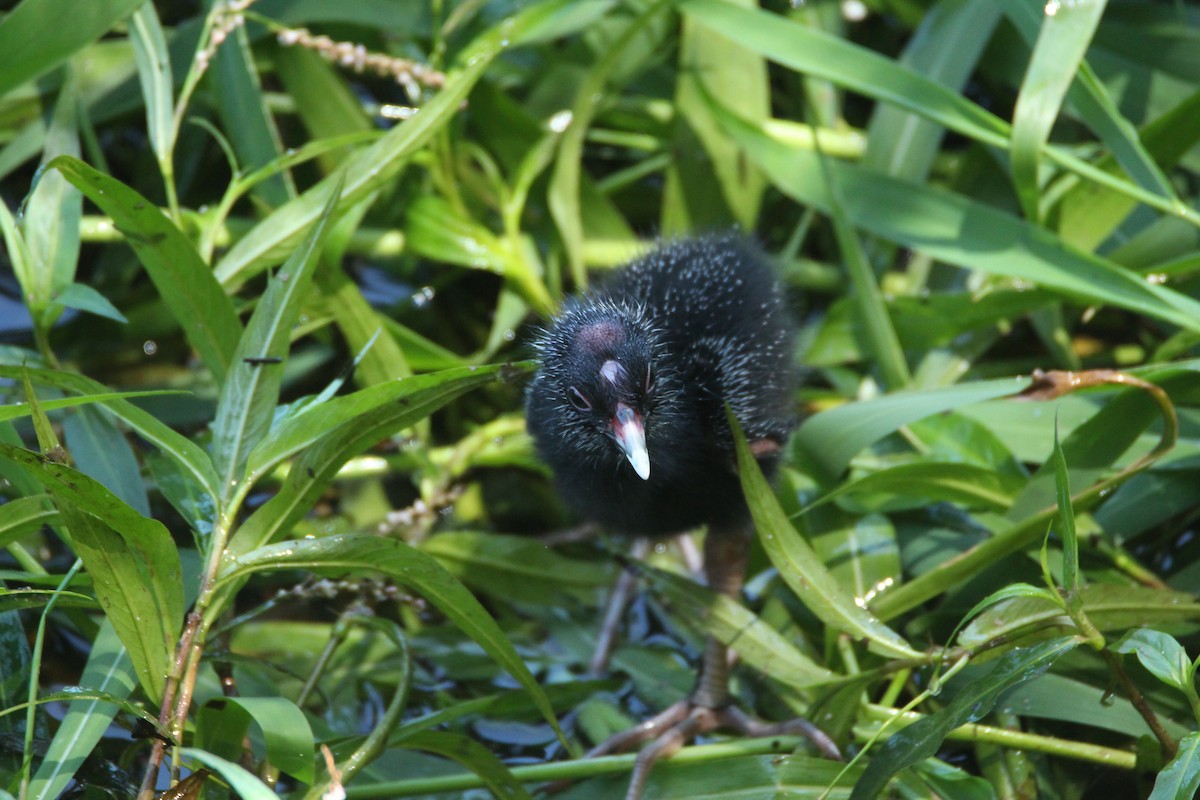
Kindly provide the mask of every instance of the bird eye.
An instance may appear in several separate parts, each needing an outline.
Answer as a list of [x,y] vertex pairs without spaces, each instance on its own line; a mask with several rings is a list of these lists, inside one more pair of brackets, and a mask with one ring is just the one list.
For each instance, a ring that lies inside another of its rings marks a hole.
[[580,411],[589,411],[592,407],[591,401],[580,392],[576,387],[573,386],[568,389],[567,394],[568,399],[573,407]]

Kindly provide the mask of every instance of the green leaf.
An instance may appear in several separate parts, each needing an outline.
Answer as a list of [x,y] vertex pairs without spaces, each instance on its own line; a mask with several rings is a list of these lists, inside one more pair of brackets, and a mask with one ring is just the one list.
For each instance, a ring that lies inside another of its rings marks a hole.
[[1183,647],[1173,636],[1145,627],[1130,632],[1109,648],[1114,652],[1126,654],[1134,653],[1145,668],[1164,683],[1182,691],[1193,684],[1191,661]]
[[6,546],[40,530],[42,526],[57,524],[59,520],[58,510],[50,507],[48,495],[36,495],[9,500],[0,505],[0,547]]
[[191,344],[212,372],[218,383],[224,383],[241,333],[241,324],[230,300],[184,234],[156,207],[134,190],[119,181],[96,170],[76,158],[60,156],[47,164],[47,169],[56,169],[108,215],[133,249]]
[[180,752],[183,758],[195,760],[210,768],[224,779],[241,800],[278,800],[278,795],[255,775],[239,765],[197,748],[182,748]]
[[[237,172],[245,172],[270,163],[282,153],[283,147],[265,98],[251,51],[245,26],[239,25],[232,30],[214,54],[205,76],[222,123],[222,133],[227,136],[238,161]],[[280,207],[294,197],[295,190],[290,173],[281,170],[253,187],[254,194],[269,207]]]
[[53,601],[56,607],[81,607],[91,609],[99,608],[96,600],[89,595],[64,590],[14,589],[0,588],[0,613],[42,607]]
[[839,585],[812,548],[797,532],[785,514],[748,447],[732,412],[727,409],[730,426],[734,428],[738,467],[744,493],[753,518],[759,541],[784,580],[815,615],[835,630],[868,640],[868,646],[874,651],[889,657],[907,658],[920,657],[900,636],[855,602],[854,598]]
[[[139,397],[167,395],[189,394],[178,390],[150,390],[146,391],[120,392],[106,392],[98,394],[87,394],[49,400],[40,400],[39,405],[45,411],[49,411],[86,405],[96,403],[107,403],[118,400]],[[0,421],[4,421],[23,418],[30,415],[30,406],[17,403],[0,407]],[[10,377],[19,370],[0,367],[0,377]],[[40,373],[36,370],[30,370],[31,373]]]
[[436,606],[461,630],[477,642],[489,655],[527,690],[538,709],[561,737],[561,732],[545,694],[501,630],[470,592],[431,557],[397,540],[364,535],[345,535],[312,540],[282,542],[229,558],[218,577],[218,584],[230,582],[254,573],[285,569],[307,569],[323,574],[343,574],[349,571],[380,572],[415,590]]
[[[120,706],[94,698],[89,700],[78,699],[68,704],[66,713],[48,746],[42,761],[32,778],[29,789],[29,800],[54,800],[65,790],[76,772],[107,730]],[[92,644],[80,681],[81,686],[109,697],[127,699],[136,685],[137,677],[130,659],[110,623],[107,619],[101,625]]]
[[213,428],[213,458],[221,488],[221,500],[226,502],[238,490],[245,475],[248,453],[267,433],[278,399],[284,363],[290,348],[291,329],[307,296],[322,244],[337,205],[341,183],[339,178],[323,191],[324,209],[300,246],[270,280],[237,346],[220,399]]
[[1079,557],[1074,514],[1067,466],[1064,454],[1058,438],[1056,429],[1051,461],[1055,478],[1059,531],[1063,541],[1063,592],[1070,611],[1078,611],[1081,601],[1078,591],[1079,577]]
[[[270,465],[289,454],[305,450],[290,470],[283,486],[275,496],[255,512],[239,529],[229,544],[231,553],[244,552],[267,543],[288,530],[306,513],[346,461],[387,436],[426,418],[437,409],[468,391],[509,375],[508,366],[469,367],[402,379],[368,388],[312,408],[285,422],[264,441],[262,450],[253,459],[252,476],[260,475]],[[517,367],[529,369],[531,365],[525,364]]]
[[[1123,586],[1095,583],[1080,588],[1082,607],[1092,624],[1102,631],[1123,630],[1144,624],[1163,625],[1179,624],[1200,619],[1200,605],[1193,596],[1186,593],[1140,586]],[[981,644],[998,637],[1013,638],[1038,631],[1071,628],[1071,621],[1064,615],[1061,600],[1052,597],[1030,595],[1006,600],[981,613],[963,632],[959,642],[969,647]]]
[[173,81],[171,65],[165,37],[153,2],[146,0],[131,16],[128,24],[130,42],[133,48],[147,121],[147,130],[153,151],[160,164],[168,163],[172,156],[175,143]]
[[1039,157],[1046,144],[1062,103],[1081,63],[1104,11],[1106,0],[1087,0],[1083,2],[1052,3],[1047,6],[1033,54],[1018,95],[1014,115],[1011,150],[1011,166],[1015,185],[1026,219],[1036,222],[1042,218],[1039,203],[1041,195],[1038,178]]
[[92,577],[98,599],[129,652],[146,693],[160,699],[165,678],[183,620],[182,578],[179,557],[169,533],[161,523],[141,516],[91,477],[41,455],[12,445],[0,444],[0,456],[21,467],[54,495],[71,534],[71,545]]
[[844,470],[852,458],[867,446],[904,425],[940,412],[1016,393],[1029,386],[1029,379],[1017,378],[963,384],[947,388],[893,393],[873,400],[843,405],[810,417],[800,428],[792,443],[817,470],[817,477],[831,481]]
[[3,65],[0,69],[0,95],[6,94],[18,86],[47,72],[102,36],[133,11],[144,0],[96,0],[81,4],[72,0],[22,0],[0,23],[0,52],[5,54]]
[[1015,648],[1004,656],[988,675],[965,685],[945,708],[910,725],[892,736],[874,752],[873,757],[851,794],[851,800],[870,800],[881,792],[894,775],[907,768],[935,756],[946,737],[952,730],[966,723],[976,721],[988,713],[1002,694],[1012,687],[1039,677],[1061,656],[1073,649],[1080,641],[1075,637],[1061,637],[1026,648]]
[[1177,754],[1158,774],[1149,800],[1193,800],[1200,787],[1200,732],[1192,731],[1180,741]]
[[[979,58],[994,33],[1001,9],[994,3],[958,2],[942,2],[929,7],[905,47],[900,63],[948,88],[961,90],[978,65]],[[863,163],[888,174],[922,183],[927,177],[945,133],[944,127],[919,115],[887,103],[879,103],[874,108],[867,130],[867,147]],[[947,45],[953,41],[953,57],[948,57]]]
[[71,283],[55,295],[54,301],[64,306],[84,311],[125,324],[128,320],[112,303],[95,289],[84,284],[76,283]]
[[200,709],[197,730],[197,745],[217,755],[227,755],[233,760],[240,756],[245,735],[251,721],[256,722],[262,732],[267,758],[271,764],[305,784],[312,784],[314,779],[314,737],[307,719],[301,709],[288,699],[280,697],[220,697],[209,701]]
[[815,663],[784,636],[736,601],[699,585],[690,579],[659,570],[652,570],[647,573],[655,588],[671,601],[679,619],[690,621],[701,631],[732,647],[746,663],[770,679],[799,690],[804,690],[837,682],[841,679],[829,670]]
[[1019,479],[984,468],[958,463],[915,461],[888,468],[842,484],[810,505],[806,510],[839,498],[850,499],[857,510],[874,511],[888,509],[917,507],[940,501],[953,502],[969,507],[1003,510],[1009,507],[1021,484]]
[[[82,195],[59,174],[51,173],[37,175],[30,195],[24,205],[24,214],[21,225],[32,262],[36,286],[32,293],[37,297],[57,299],[58,295],[68,290],[74,279],[80,251],[80,226],[82,214]],[[58,155],[78,157],[80,150],[77,116],[80,99],[77,81],[73,71],[69,71],[58,96],[43,148],[43,163],[51,162]],[[59,312],[51,308],[49,316],[41,319],[36,323],[48,328]],[[34,306],[30,309],[36,314],[44,309]]]
[[75,468],[93,477],[142,516],[151,516],[150,505],[145,484],[132,446],[111,418],[105,416],[93,407],[85,407],[67,415],[63,422],[63,429],[66,445],[74,461]]

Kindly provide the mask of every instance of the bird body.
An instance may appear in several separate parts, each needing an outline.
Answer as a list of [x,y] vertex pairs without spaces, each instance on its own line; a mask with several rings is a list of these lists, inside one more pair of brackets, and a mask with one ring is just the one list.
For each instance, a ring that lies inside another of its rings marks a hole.
[[527,424],[542,458],[552,469],[562,497],[580,514],[615,531],[634,535],[665,536],[707,523],[711,530],[744,530],[748,514],[736,474],[733,442],[725,412],[728,403],[750,443],[762,443],[760,462],[768,472],[793,425],[792,331],[781,289],[769,264],[753,244],[736,235],[696,237],[665,243],[620,270],[588,293],[568,301],[537,343],[542,365],[527,391]]

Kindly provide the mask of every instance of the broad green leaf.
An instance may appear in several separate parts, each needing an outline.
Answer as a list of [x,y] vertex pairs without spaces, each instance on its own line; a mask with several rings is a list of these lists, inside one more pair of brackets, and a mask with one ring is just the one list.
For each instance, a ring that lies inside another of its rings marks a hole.
[[[1142,716],[1128,699],[1108,693],[1104,685],[1094,685],[1053,673],[1042,676],[1039,680],[1018,686],[1006,693],[997,706],[997,711],[1026,717],[1067,722],[1110,731],[1128,737],[1153,735],[1151,730]],[[1179,737],[1187,733],[1188,729],[1165,716],[1159,716],[1160,723],[1173,736]]]
[[213,459],[220,481],[223,502],[231,498],[244,478],[248,453],[267,433],[278,399],[284,363],[290,349],[291,329],[307,296],[322,244],[338,201],[341,179],[335,181],[323,192],[324,208],[301,245],[270,280],[239,342],[219,401],[213,429]]
[[146,0],[131,16],[128,24],[130,42],[133,48],[147,121],[147,130],[153,151],[160,164],[167,163],[172,157],[175,143],[173,84],[172,70],[165,37],[158,15],[151,0]]
[[241,331],[241,324],[230,300],[187,238],[159,209],[130,187],[70,156],[60,156],[47,164],[47,169],[55,169],[114,220],[113,224],[126,238],[188,339],[220,384],[225,381]]
[[1078,610],[1082,601],[1078,592],[1079,584],[1079,551],[1067,464],[1056,433],[1051,462],[1055,478],[1059,533],[1062,538],[1063,560],[1063,591],[1070,610]]
[[858,510],[873,510],[916,507],[939,501],[954,502],[969,507],[1003,510],[1008,508],[1022,484],[1020,479],[969,464],[938,462],[915,461],[887,468],[842,484],[805,509],[841,498],[849,499]]
[[851,794],[851,800],[870,800],[881,792],[893,776],[902,770],[935,756],[949,732],[961,725],[978,720],[988,713],[1002,694],[1012,687],[1039,677],[1061,656],[1073,649],[1080,641],[1075,637],[1061,637],[1026,648],[1015,648],[1004,656],[988,675],[965,686],[945,708],[910,725],[892,736],[872,753],[873,757]]
[[733,648],[746,663],[765,676],[795,689],[804,690],[837,682],[840,678],[829,670],[815,663],[782,635],[736,601],[699,585],[693,580],[660,570],[652,570],[648,574],[655,588],[670,600],[675,607],[676,616]]
[[[411,119],[395,127],[374,144],[347,159],[340,207],[346,210],[380,187],[392,182],[411,157],[455,116],[472,88],[498,55],[507,48],[521,45],[574,4],[568,0],[546,0],[527,7],[484,33],[462,51],[457,68],[449,73],[441,90]],[[333,180],[326,179],[274,211],[233,246],[217,266],[216,274],[220,283],[234,291],[250,278],[283,259],[318,218],[324,205],[323,197]]]
[[281,542],[231,557],[225,562],[217,583],[228,583],[254,573],[285,569],[307,569],[323,574],[366,571],[380,572],[417,591],[437,607],[461,630],[475,641],[529,692],[531,699],[547,720],[561,736],[553,711],[541,688],[501,630],[470,592],[431,557],[397,540],[363,535],[346,535],[310,540]]
[[467,367],[434,374],[400,379],[329,401],[285,422],[263,442],[263,449],[254,459],[253,475],[258,475],[271,464],[303,448],[303,453],[292,466],[281,490],[245,522],[230,542],[231,553],[245,552],[268,542],[289,530],[309,509],[346,461],[387,436],[424,419],[440,407],[468,391],[507,376],[508,368],[497,365],[486,367]]
[[1194,680],[1191,660],[1182,646],[1173,636],[1148,628],[1141,628],[1129,632],[1121,640],[1110,646],[1110,650],[1117,653],[1135,654],[1144,667],[1163,683],[1184,691]]
[[1017,98],[1012,131],[1011,166],[1014,182],[1026,219],[1036,222],[1041,220],[1038,172],[1040,154],[1046,144],[1062,103],[1081,63],[1104,11],[1106,0],[1082,0],[1074,2],[1048,4],[1030,62]]
[[1200,788],[1200,732],[1192,731],[1180,741],[1177,754],[1158,774],[1149,800],[1192,800]]
[[0,548],[40,530],[45,525],[56,524],[59,519],[58,511],[50,506],[48,494],[14,498],[0,505]]
[[866,447],[904,425],[940,412],[1020,392],[1029,384],[1028,378],[1016,378],[963,384],[942,389],[893,393],[870,401],[843,405],[818,414],[805,421],[794,438],[793,445],[803,453],[806,463],[810,463],[818,470],[816,476],[826,480],[834,480],[846,467],[852,458]]
[[144,0],[96,0],[81,4],[70,0],[22,0],[0,23],[0,52],[5,54],[3,67],[0,67],[0,97],[18,86],[47,72],[102,36],[133,11]]
[[[68,704],[66,713],[30,783],[29,800],[54,800],[66,789],[77,769],[90,754],[108,728],[119,709],[117,705],[97,699],[79,699]],[[102,623],[90,650],[79,685],[109,697],[127,699],[136,686],[137,678],[131,662],[110,622],[106,620]]]
[[66,307],[84,311],[125,324],[129,321],[110,301],[93,288],[84,284],[76,283],[71,283],[57,293],[54,297],[54,302]]
[[[878,620],[837,583],[810,545],[797,532],[780,506],[739,429],[735,434],[738,468],[743,488],[759,540],[783,579],[811,611],[826,624],[840,632],[867,639],[871,649],[889,657],[907,658],[920,657],[898,634]],[[727,412],[731,426],[737,429],[737,423],[731,412]]]
[[132,659],[144,689],[153,698],[161,697],[163,683],[183,619],[182,575],[178,554],[167,530],[158,521],[143,517],[90,477],[38,454],[12,445],[0,444],[0,456],[18,465],[54,494],[71,536],[71,545],[94,580],[96,594]]
[[208,767],[223,778],[241,800],[278,800],[278,795],[259,778],[238,764],[227,760],[197,748],[182,748],[180,752],[183,758],[194,760]]
[[133,448],[111,418],[105,416],[92,406],[77,409],[63,420],[63,429],[66,445],[74,461],[75,468],[93,477],[141,515],[149,517],[151,512],[145,484]]
[[218,755],[228,755],[233,760],[241,755],[243,741],[251,721],[257,724],[262,733],[267,758],[272,765],[306,784],[312,784],[314,777],[314,737],[304,712],[291,701],[282,697],[221,697],[209,701],[199,710],[197,745]]

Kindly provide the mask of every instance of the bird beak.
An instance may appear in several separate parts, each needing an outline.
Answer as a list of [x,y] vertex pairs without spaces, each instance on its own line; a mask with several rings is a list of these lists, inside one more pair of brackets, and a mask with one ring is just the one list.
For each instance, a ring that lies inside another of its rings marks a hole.
[[650,462],[645,440],[644,426],[640,418],[633,409],[623,403],[618,403],[612,425],[612,432],[616,442],[639,477],[646,481],[650,476]]

